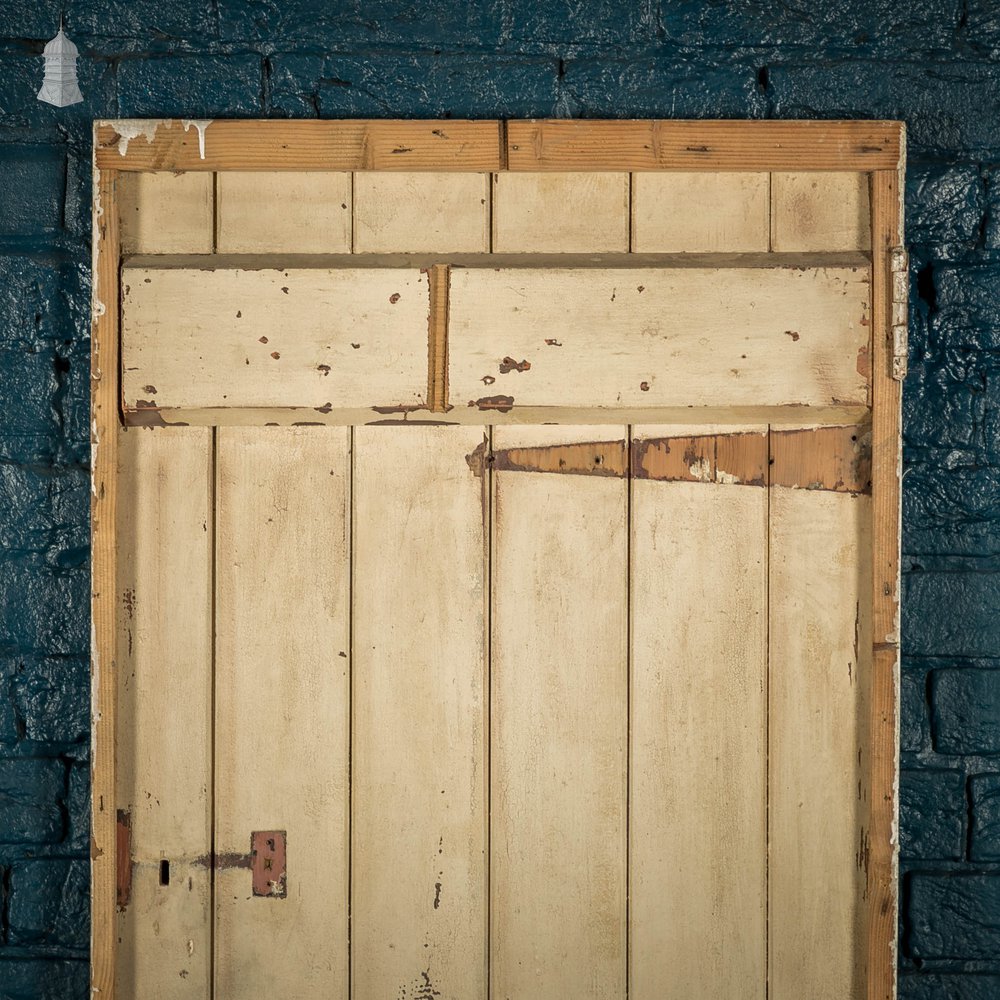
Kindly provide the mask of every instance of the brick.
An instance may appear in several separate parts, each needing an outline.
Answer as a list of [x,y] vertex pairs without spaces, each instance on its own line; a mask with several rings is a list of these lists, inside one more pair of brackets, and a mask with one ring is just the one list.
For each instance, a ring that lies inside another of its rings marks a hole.
[[934,748],[940,752],[952,754],[1000,754],[1000,669],[959,668],[935,670],[932,675],[932,728]]
[[523,51],[548,46],[553,47],[594,45],[606,49],[612,46],[625,46],[655,41],[658,28],[658,5],[650,0],[638,0],[626,4],[613,0],[591,0],[587,4],[574,0],[550,0],[546,3],[538,3],[534,0],[509,0],[504,6],[505,22],[503,40]]
[[905,120],[908,126],[908,141],[913,151],[991,157],[1000,149],[1000,77],[992,66],[974,62],[899,62],[848,60],[840,62],[808,62],[771,65],[769,76],[769,90],[776,118],[880,118]]
[[89,736],[89,662],[84,658],[47,658],[42,660],[24,660],[17,664],[11,684],[15,709],[22,723],[24,738],[32,742],[66,744],[85,742]]
[[910,668],[905,663],[901,671],[900,746],[902,752],[920,752],[930,747],[929,707],[927,700],[927,671],[919,668]]
[[512,18],[499,2],[456,4],[450,0],[429,0],[417,5],[404,0],[366,0],[362,3],[333,2],[318,4],[313,0],[282,0],[281,4],[267,0],[219,0],[220,33],[225,42],[273,43],[277,39],[284,48],[329,49],[371,45],[416,47],[445,45],[454,49],[467,46],[475,49],[498,44],[505,22],[509,24]]
[[86,960],[14,960],[0,958],[0,1000],[82,1000],[89,996],[89,966]]
[[9,254],[0,256],[0,345],[37,344],[43,341],[69,340],[80,327],[85,337],[89,331],[90,294],[89,279],[90,258],[88,253],[86,260],[73,261],[49,254]]
[[978,168],[971,166],[924,166],[916,165],[907,170],[906,206],[905,210],[907,243],[933,246],[938,257],[957,255],[974,247],[977,242],[986,205],[984,185]]
[[996,1000],[1000,995],[1000,975],[975,975],[966,973],[937,975],[919,974],[904,975],[899,978],[898,1000]]
[[984,236],[985,249],[993,251],[1000,249],[1000,170],[993,169],[986,171],[986,196]]
[[935,449],[939,455],[942,450],[973,450],[984,445],[981,429],[986,414],[986,378],[992,375],[994,362],[992,358],[984,358],[971,351],[947,349],[928,353],[913,363],[903,396],[903,440],[907,449]]
[[953,770],[902,770],[900,777],[900,848],[902,857],[907,860],[941,859],[960,860],[963,856],[963,820],[965,812],[965,780],[962,772]]
[[82,569],[61,570],[38,564],[37,560],[13,559],[0,562],[0,649],[19,650],[27,653],[87,655],[89,647],[88,622],[89,591],[87,571]]
[[1000,875],[979,875],[971,874],[937,875],[917,873],[911,877],[908,913],[909,939],[912,955],[918,959],[996,959],[997,929],[1000,924]]
[[970,856],[972,860],[994,862],[1000,861],[1000,774],[975,775],[970,781],[971,815]]
[[261,113],[262,65],[260,57],[253,54],[239,54],[231,56],[182,55],[167,55],[154,58],[134,58],[122,60],[118,72],[119,105],[121,117],[157,117],[200,118],[252,116]]
[[15,863],[10,867],[9,926],[9,943],[19,945],[54,945],[65,949],[82,950],[87,949],[89,937],[89,910],[88,901],[89,863],[77,860],[37,860]]
[[51,552],[56,559],[61,551],[87,546],[89,539],[89,525],[87,514],[89,503],[89,481],[83,469],[53,469],[37,466],[25,466],[0,463],[0,509],[5,513],[0,525],[0,547],[6,552]]
[[933,269],[937,311],[931,318],[931,332],[934,342],[949,347],[968,345],[981,350],[1000,348],[1000,264],[968,265],[945,264]]
[[156,0],[72,0],[66,32],[76,36],[78,42],[97,41],[101,39],[137,39],[148,48],[151,39],[160,42],[188,40],[199,47],[218,35],[217,21],[212,0],[171,0],[167,3]]
[[910,464],[903,481],[903,549],[909,554],[922,554],[977,556],[1000,554],[1000,467],[974,465],[950,468],[940,460]]
[[278,55],[273,58],[270,82],[272,113],[297,117],[443,117],[470,118],[551,116],[556,109],[558,64],[555,59],[496,56],[486,62],[476,55],[441,53],[417,55],[386,53],[378,60],[352,55]]
[[69,823],[69,833],[66,843],[66,848],[71,851],[83,853],[89,851],[90,839],[90,774],[88,761],[73,761],[70,768],[66,806]]
[[567,62],[562,87],[565,97],[561,102],[560,114],[618,118],[663,116],[665,106],[670,108],[670,117],[687,118],[763,118],[767,108],[766,99],[758,85],[756,70],[745,65],[705,66],[692,61],[670,62],[661,58]]
[[910,655],[933,655],[987,657],[1000,655],[1000,618],[996,615],[1000,603],[1000,572],[956,571],[921,571],[904,574],[903,581],[902,639],[904,652]]
[[9,844],[38,843],[57,843],[63,835],[63,821],[60,804],[64,791],[64,768],[60,761],[48,759],[0,759],[0,843]]
[[0,167],[4,180],[4,197],[0,201],[0,239],[15,237],[42,237],[57,232],[62,226],[63,202],[66,180],[66,153],[57,147],[0,144]]

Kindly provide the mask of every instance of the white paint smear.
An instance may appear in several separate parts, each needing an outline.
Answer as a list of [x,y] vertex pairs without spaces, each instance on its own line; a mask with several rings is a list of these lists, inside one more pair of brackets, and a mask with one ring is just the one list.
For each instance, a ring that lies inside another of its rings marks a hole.
[[201,160],[205,160],[205,135],[207,127],[212,123],[212,120],[197,120],[191,119],[189,120],[182,120],[183,127],[186,133],[192,126],[197,130],[199,138],[199,152]]

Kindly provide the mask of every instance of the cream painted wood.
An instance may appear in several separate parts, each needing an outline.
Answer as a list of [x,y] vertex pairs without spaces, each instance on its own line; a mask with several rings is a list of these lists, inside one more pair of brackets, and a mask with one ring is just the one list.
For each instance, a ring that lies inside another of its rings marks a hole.
[[354,250],[359,253],[462,252],[484,252],[489,250],[489,173],[416,173],[360,171],[354,174]]
[[486,997],[487,868],[486,863],[487,809],[486,711],[488,676],[486,633],[486,494],[483,480],[472,475],[466,457],[483,443],[485,428],[359,427],[354,431],[354,625],[352,853],[352,997],[358,1000],[439,995],[473,1000]]
[[154,173],[122,173],[118,179],[118,202],[120,214],[121,249],[123,254],[211,253],[213,249],[213,179],[210,173],[158,171]]
[[769,1000],[859,1000],[866,996],[861,955],[864,935],[864,788],[867,775],[861,770],[869,727],[865,715],[871,664],[870,594],[871,498],[841,493],[773,487],[771,493],[770,591],[769,850]]
[[[686,1000],[764,1000],[766,988],[767,489],[739,484],[656,481],[634,477],[631,488],[630,883],[630,998],[642,1000],[682,997]],[[760,452],[766,456],[766,427],[723,428],[648,426],[633,428],[633,440],[734,431],[760,435]]]
[[867,267],[771,268],[515,269],[451,270],[449,335],[450,395],[452,404],[490,409],[497,406],[582,407],[713,406],[863,404],[867,399],[870,281]]
[[771,195],[771,248],[775,251],[832,251],[869,250],[871,246],[869,179],[866,173],[842,172],[779,173],[772,174]]
[[[491,996],[543,1000],[554,997],[605,998],[625,995],[626,929],[627,603],[626,481],[622,478],[511,471],[493,471],[491,801]],[[625,427],[495,427],[493,449],[624,438]]]
[[770,176],[764,172],[636,172],[632,177],[632,250],[638,252],[760,252],[769,250]]
[[[215,995],[230,1000],[254,1000],[287,995],[291,984],[299,1000],[347,995],[348,935],[349,563],[350,432],[343,428],[304,428],[227,428],[218,430],[216,601],[216,854],[221,860],[216,876]],[[253,830],[287,832],[287,898],[254,897],[250,870],[227,860],[248,854]]]
[[352,174],[346,171],[260,172],[225,171],[216,176],[217,251],[221,253],[345,253],[351,251],[352,229]]
[[[155,996],[167,1000],[208,999],[211,987],[210,869],[206,862],[211,847],[212,601],[212,430],[205,428],[172,428],[153,431],[137,429],[120,432],[118,488],[128,501],[118,508],[118,760],[116,798],[120,841],[126,828],[128,849],[118,860],[129,869],[119,872],[117,979],[120,998]],[[161,884],[162,861],[169,865],[168,884]]]
[[127,409],[170,407],[297,406],[308,415],[311,409],[418,406],[426,397],[429,290],[427,275],[416,268],[374,269],[210,269],[127,267],[123,274],[123,392]]
[[629,174],[619,172],[589,173],[501,173],[493,174],[492,249],[496,252],[626,252],[629,248]]

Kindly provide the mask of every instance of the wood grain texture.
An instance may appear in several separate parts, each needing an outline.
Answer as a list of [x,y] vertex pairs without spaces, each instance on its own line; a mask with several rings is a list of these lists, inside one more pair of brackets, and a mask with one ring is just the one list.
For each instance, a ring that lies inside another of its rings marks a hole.
[[[497,472],[493,475],[491,799],[491,995],[541,1000],[557,996],[599,998],[625,995],[626,887],[627,491],[624,479]],[[494,430],[494,446],[501,449],[600,440],[604,434],[621,441],[625,428],[504,428]]]
[[577,120],[508,121],[507,126],[507,165],[510,170],[602,170],[811,171],[896,169],[903,141],[902,124],[890,121],[705,121],[633,120],[611,121]]
[[[707,483],[634,478],[631,485],[630,888],[630,998],[645,1000],[674,996],[695,1000],[763,1000],[766,989],[766,937],[767,491],[720,480]],[[633,428],[633,452],[647,441],[666,441],[723,440],[725,435],[703,436],[705,428],[644,426]],[[767,426],[738,429],[739,454],[757,456],[748,463],[764,474],[767,463]]]
[[760,252],[769,250],[770,176],[767,172],[636,172],[632,178],[632,251],[643,252]]
[[496,121],[438,120],[349,120],[331,121],[213,120],[205,127],[202,145],[197,128],[174,119],[99,121],[95,123],[95,161],[98,168],[128,171],[171,170],[221,171],[230,170],[319,170],[492,171],[500,168],[500,123]]
[[860,494],[872,492],[871,454],[871,429],[865,424],[829,427],[808,427],[772,431],[770,438],[770,471],[771,483],[800,489],[823,490]]
[[354,250],[359,253],[402,252],[485,252],[489,250],[489,175],[485,173],[403,173],[369,171],[356,173],[354,180]]
[[[217,461],[216,660],[216,941],[215,995],[240,1000],[282,995],[293,982],[296,997],[308,1000],[346,995],[348,976],[348,950],[349,557],[350,431],[337,428],[230,428],[218,430]],[[284,830],[287,837],[286,898],[253,897],[251,872],[238,860],[249,853],[253,831]]]
[[771,175],[771,247],[776,252],[869,250],[871,246],[871,224],[867,175],[854,172],[824,172],[796,173],[776,172]]
[[865,995],[864,970],[864,784],[867,778],[860,763],[870,734],[867,716],[871,668],[871,498],[774,486],[770,489],[769,768],[769,1000],[857,1000]]
[[867,777],[869,799],[867,875],[867,1000],[893,1000],[896,988],[898,849],[900,573],[901,472],[901,383],[892,377],[892,309],[891,248],[903,245],[903,160],[896,170],[875,172],[871,180],[873,251],[873,395],[872,428],[873,527],[871,556],[873,569],[873,635],[874,651],[869,722]]
[[329,171],[273,172],[223,171],[216,175],[217,250],[221,253],[345,253],[351,251],[352,229],[352,178],[350,173]]
[[[213,643],[212,602],[212,431],[206,427],[121,431],[119,491],[128,501],[120,507],[117,532],[118,650],[116,809],[124,813],[130,834],[129,854],[118,861],[129,866],[128,900],[119,899],[117,985],[121,997],[153,996],[178,1000],[211,996],[211,843]],[[169,864],[167,878],[160,867]]]
[[480,409],[525,406],[551,407],[714,406],[863,403],[867,400],[868,380],[859,368],[859,354],[868,362],[870,275],[867,268],[774,269],[552,269],[483,270],[452,268],[450,298],[450,379],[452,404]]
[[449,406],[448,349],[448,333],[450,270],[447,265],[432,265],[428,270],[430,305],[428,315],[428,348],[427,357],[428,377],[427,396],[428,408],[433,412],[448,412]]
[[117,175],[114,171],[94,172],[91,367],[91,665],[91,989],[109,1000],[115,996],[116,941],[116,769],[115,750],[118,673],[116,648],[118,599],[116,578],[118,486],[119,386],[118,319],[119,216],[115,198]]
[[493,175],[492,248],[495,252],[626,252],[629,248],[629,174],[623,173],[501,173]]
[[120,174],[117,199],[121,221],[121,249],[124,254],[210,253],[213,249],[213,179],[210,174],[161,172],[144,174]]
[[378,428],[357,428],[354,434],[354,618],[352,888],[352,996],[357,1000],[433,996],[477,999],[487,995],[487,764],[486,753],[488,672],[486,609],[487,552],[485,484],[471,475],[465,457],[484,441],[484,428]]
[[151,268],[123,269],[123,393],[127,410],[180,407],[295,406],[310,411],[351,408],[423,406],[426,390],[429,278],[418,270],[285,269],[273,268],[260,270]]

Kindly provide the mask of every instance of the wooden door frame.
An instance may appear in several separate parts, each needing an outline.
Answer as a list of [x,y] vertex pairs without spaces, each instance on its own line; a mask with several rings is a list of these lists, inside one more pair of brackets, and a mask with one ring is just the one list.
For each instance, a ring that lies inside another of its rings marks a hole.
[[872,247],[872,463],[873,669],[869,721],[869,823],[858,854],[866,876],[865,990],[868,1000],[891,1000],[895,996],[898,858],[899,605],[901,470],[901,384],[906,362],[906,257],[903,244],[905,125],[887,121],[460,121],[456,120],[218,121],[97,121],[94,125],[91,422],[92,468],[91,528],[92,532],[92,781],[91,974],[93,991],[106,1000],[114,996],[117,886],[119,876],[115,790],[117,433],[123,422],[120,376],[120,235],[116,186],[120,173],[134,171],[318,170],[441,171],[855,171],[869,174]]

